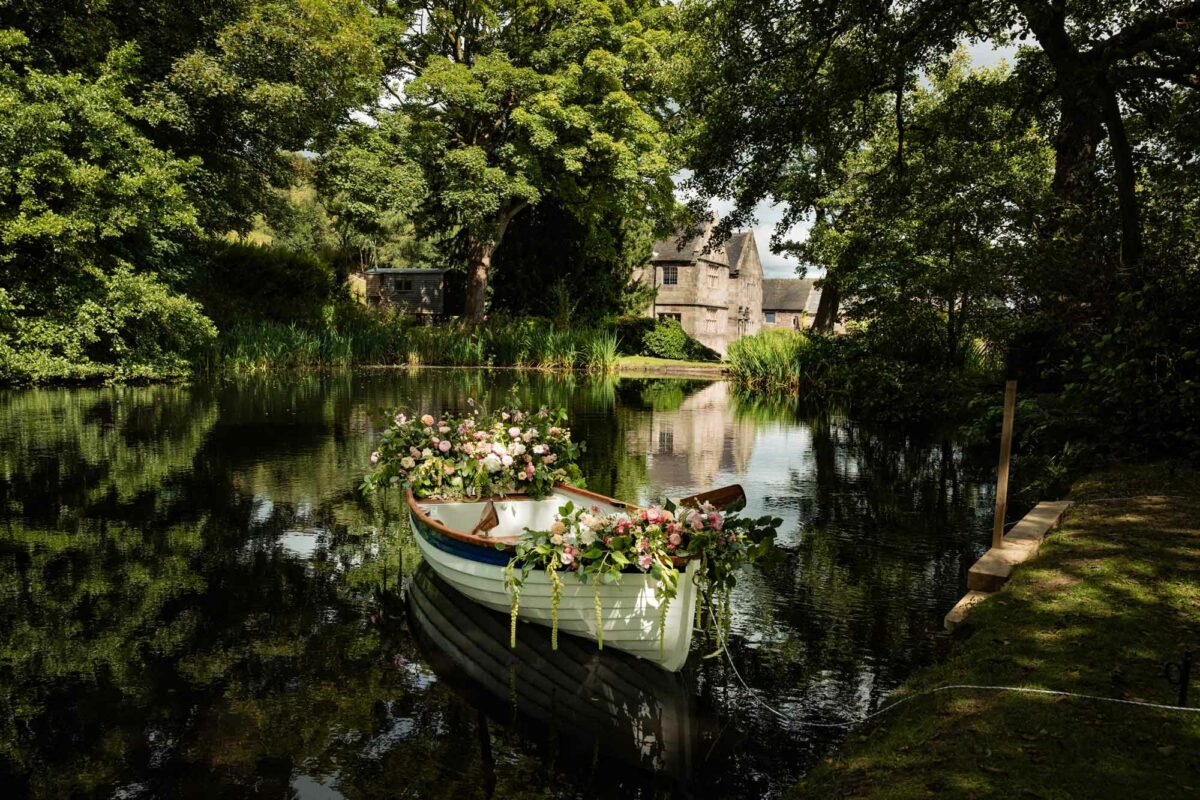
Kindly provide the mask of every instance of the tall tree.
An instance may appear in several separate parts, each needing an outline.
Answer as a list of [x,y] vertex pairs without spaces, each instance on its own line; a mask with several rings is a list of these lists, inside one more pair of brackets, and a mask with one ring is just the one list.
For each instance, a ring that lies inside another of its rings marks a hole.
[[820,201],[822,214],[801,251],[808,260],[838,274],[851,314],[865,320],[889,318],[916,324],[929,320],[947,366],[961,367],[971,337],[994,333],[998,318],[1015,303],[1036,215],[1049,188],[1052,159],[1050,148],[1024,114],[1013,111],[1007,71],[999,68],[970,72],[966,53],[961,50],[903,95],[902,128],[889,117],[880,118],[873,136],[846,156],[841,169],[845,180]]
[[[690,124],[683,142],[701,200],[716,196],[731,196],[737,204],[726,225],[744,224],[757,201],[770,196],[789,205],[783,227],[814,211],[824,191],[825,153],[856,147],[865,136],[861,123],[893,97],[900,150],[904,147],[903,93],[915,77],[966,38],[1033,43],[1019,58],[1021,94],[1013,102],[1032,111],[1048,105],[1055,157],[1053,186],[1057,199],[1046,237],[1058,247],[1087,248],[1089,238],[1104,238],[1098,219],[1110,212],[1102,191],[1108,186],[1117,198],[1115,211],[1120,235],[1109,283],[1131,286],[1143,255],[1142,212],[1136,186],[1141,154],[1130,136],[1129,115],[1139,113],[1148,99],[1165,92],[1194,92],[1200,84],[1200,2],[1121,3],[1056,0],[985,0],[950,3],[928,0],[896,5],[865,3],[796,4],[769,0],[693,0],[684,4],[684,29],[691,33],[689,69],[681,73],[680,96]],[[1057,291],[1079,291],[1078,272],[1063,271]],[[1099,299],[1113,287],[1097,285],[1091,299]],[[836,286],[835,272],[826,283]]]
[[467,2],[375,3],[385,31],[382,49],[392,68],[389,82],[398,110],[411,120],[410,154],[422,169],[429,192],[417,215],[418,226],[426,233],[461,237],[468,269],[467,316],[475,322],[484,319],[492,258],[511,221],[527,208],[550,196],[584,220],[598,215],[664,217],[673,202],[670,164],[666,156],[664,58],[675,9],[654,0],[607,2],[603,0],[471,0]]

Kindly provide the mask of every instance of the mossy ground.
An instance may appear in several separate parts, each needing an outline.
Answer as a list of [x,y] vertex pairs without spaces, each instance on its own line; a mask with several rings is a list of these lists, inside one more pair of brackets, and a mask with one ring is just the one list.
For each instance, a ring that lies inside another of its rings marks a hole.
[[[1073,505],[1062,528],[1048,539],[1035,559],[1019,569],[1007,587],[971,612],[968,634],[944,663],[914,676],[892,699],[946,684],[1010,685],[1043,688],[1174,705],[1178,692],[1164,677],[1164,661],[1178,661],[1185,646],[1200,652],[1200,471],[1162,464],[1102,472],[1078,483],[1072,493]],[[795,787],[795,798],[877,798],[1165,798],[1200,797],[1200,714],[1028,694],[956,691],[918,698],[871,722],[851,736],[843,748]],[[1195,670],[1190,705],[1200,707],[1200,665]]]

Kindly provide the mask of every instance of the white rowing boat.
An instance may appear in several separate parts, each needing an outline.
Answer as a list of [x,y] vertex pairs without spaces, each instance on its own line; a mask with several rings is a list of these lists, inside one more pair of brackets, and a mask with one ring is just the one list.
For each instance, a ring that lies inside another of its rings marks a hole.
[[[467,597],[487,607],[508,613],[513,601],[505,586],[505,569],[524,530],[549,530],[560,508],[570,501],[577,506],[596,506],[603,512],[638,510],[632,505],[560,483],[550,496],[537,500],[520,495],[464,501],[416,499],[410,489],[405,495],[421,555],[440,578]],[[664,621],[660,598],[656,597],[657,579],[647,573],[632,570],[621,575],[620,583],[599,586],[604,645],[647,659],[670,672],[678,671],[685,664],[692,640],[699,562],[696,558],[676,564],[680,571],[677,596],[670,601]],[[565,574],[557,611],[559,631],[595,640],[598,632],[593,587]],[[519,618],[550,627],[552,623],[551,583],[543,571],[534,570],[525,580],[520,593]],[[744,498],[740,487],[730,487],[688,500],[721,498],[732,493]]]

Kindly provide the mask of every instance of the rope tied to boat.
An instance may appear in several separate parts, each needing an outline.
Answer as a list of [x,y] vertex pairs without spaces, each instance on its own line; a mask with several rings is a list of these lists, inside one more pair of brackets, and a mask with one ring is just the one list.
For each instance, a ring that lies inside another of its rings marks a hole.
[[909,702],[919,698],[945,692],[961,690],[1008,692],[1064,697],[1148,708],[1160,710],[1200,713],[1200,708],[1155,703],[1057,690],[1013,686],[966,684],[948,684],[921,691],[904,697],[854,721],[829,723],[813,722],[795,719],[769,705],[746,682],[734,663],[722,631],[710,607],[709,614],[713,621],[718,637],[719,652],[723,652],[729,665],[738,681],[756,703],[764,709],[783,721],[807,727],[834,728],[853,728]]

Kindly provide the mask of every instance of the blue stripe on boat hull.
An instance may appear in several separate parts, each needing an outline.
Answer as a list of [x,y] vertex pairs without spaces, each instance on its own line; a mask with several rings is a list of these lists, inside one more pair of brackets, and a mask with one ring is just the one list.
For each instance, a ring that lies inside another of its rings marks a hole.
[[468,560],[491,565],[506,566],[510,559],[510,553],[492,546],[472,545],[449,537],[435,530],[420,520],[417,515],[410,512],[410,519],[414,531],[432,545],[437,548],[448,553]]

